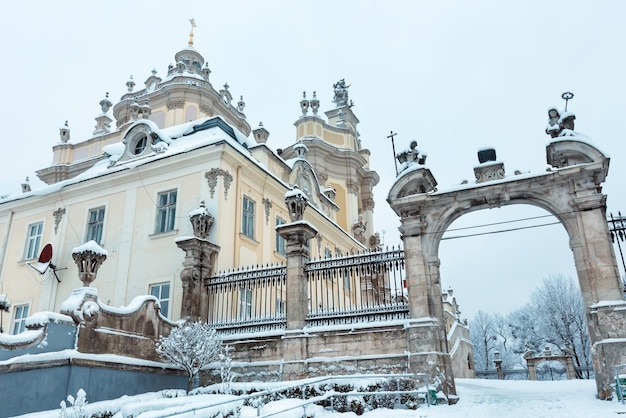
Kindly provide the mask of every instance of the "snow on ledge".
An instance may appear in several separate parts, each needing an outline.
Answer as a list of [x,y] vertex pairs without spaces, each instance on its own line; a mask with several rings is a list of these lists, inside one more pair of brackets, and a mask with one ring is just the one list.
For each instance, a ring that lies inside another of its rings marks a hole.
[[88,287],[81,287],[73,290],[69,298],[62,303],[60,308],[61,312],[73,312],[81,306],[84,301],[86,296],[91,296],[97,298],[98,294],[98,290],[96,288]]
[[25,327],[42,326],[46,325],[49,323],[61,323],[74,324],[73,319],[69,316],[62,314],[51,312],[44,311],[42,312],[37,312],[30,316],[25,320]]
[[93,240],[91,240],[87,242],[78,247],[73,248],[72,253],[73,254],[85,252],[90,251],[96,254],[107,256],[108,256],[108,252],[105,250]]
[[600,301],[594,304],[590,305],[590,309],[594,309],[608,307],[619,307],[623,309],[626,309],[626,301],[622,300],[609,300],[605,301]]
[[15,335],[0,333],[0,346],[11,346],[25,345],[33,343],[39,339],[43,335],[44,329],[40,329],[36,330],[28,330],[23,332]]

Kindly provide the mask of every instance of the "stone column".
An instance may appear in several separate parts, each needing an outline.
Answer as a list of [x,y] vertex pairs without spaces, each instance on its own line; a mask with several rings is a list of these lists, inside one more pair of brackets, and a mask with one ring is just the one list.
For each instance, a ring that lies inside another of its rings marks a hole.
[[593,362],[598,395],[600,399],[610,399],[613,395],[611,387],[614,377],[613,367],[626,361],[626,316],[623,312],[625,306],[622,285],[606,219],[606,196],[598,193],[587,194],[579,193],[581,195],[571,197],[572,206],[576,209],[570,220],[575,222],[576,228],[570,234],[570,247],[573,253],[586,315],[588,329],[593,350]]
[[496,368],[497,374],[497,378],[500,380],[504,380],[504,377],[502,368],[502,364],[503,360],[500,358],[500,354],[499,351],[495,351],[494,354],[495,360],[494,358],[494,363]]
[[277,233],[286,241],[286,256],[287,260],[286,285],[287,297],[286,304],[287,330],[293,330],[302,329],[305,324],[306,317],[308,313],[308,299],[307,280],[305,268],[310,256],[310,239],[317,235],[317,230],[311,225],[303,220],[303,216],[308,200],[305,194],[296,187],[292,190],[286,193],[285,200],[292,223],[280,225],[276,229]]
[[176,245],[185,252],[185,259],[183,263],[183,269],[180,274],[183,290],[181,305],[181,318],[186,318],[191,321],[208,321],[209,304],[206,283],[211,273],[215,256],[220,250],[219,246],[206,240],[214,220],[207,210],[203,201],[200,206],[188,215],[194,231],[194,237],[184,237],[176,240]]
[[317,234],[317,230],[309,224],[304,222],[298,223],[283,224],[277,227],[277,232],[286,242],[286,256],[287,260],[286,283],[287,298],[286,303],[287,329],[302,329],[305,324],[306,317],[308,313],[308,300],[307,279],[305,270],[306,264],[309,260],[310,256],[310,249],[309,240]]
[[208,241],[194,237],[189,237],[175,241],[176,245],[185,252],[185,259],[183,263],[183,269],[180,274],[183,290],[180,317],[193,321],[201,321],[206,322],[208,319],[208,296],[206,288],[206,282],[210,276],[212,270],[214,255],[219,252],[220,247]]
[[400,229],[404,243],[406,280],[407,285],[410,321],[407,327],[407,336],[410,353],[409,367],[411,372],[418,373],[427,373],[431,380],[437,380],[441,382],[437,389],[442,391],[447,395],[456,395],[455,385],[450,356],[447,350],[447,342],[441,295],[439,260],[432,256],[427,255],[425,249],[432,245],[428,241],[430,235],[422,235],[425,224],[421,221],[419,216],[401,218],[402,225]]

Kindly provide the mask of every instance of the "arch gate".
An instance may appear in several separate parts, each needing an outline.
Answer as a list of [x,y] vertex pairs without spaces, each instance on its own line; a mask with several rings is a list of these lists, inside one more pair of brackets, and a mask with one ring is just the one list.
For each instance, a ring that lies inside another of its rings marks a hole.
[[475,167],[476,182],[455,187],[447,191],[437,191],[435,179],[429,169],[416,163],[400,173],[389,193],[388,202],[401,220],[400,231],[404,240],[407,282],[411,322],[409,341],[411,345],[412,365],[416,370],[431,365],[430,373],[445,374],[443,391],[455,394],[454,381],[450,368],[443,319],[438,251],[441,239],[447,228],[462,215],[478,210],[516,204],[530,204],[543,208],[555,216],[566,229],[573,254],[583,301],[586,308],[586,317],[593,350],[593,361],[599,399],[611,398],[612,372],[614,365],[626,363],[626,307],[619,273],[606,219],[606,195],[602,194],[602,185],[608,173],[609,158],[597,148],[585,141],[570,136],[556,138],[546,146],[547,163],[553,167],[544,173],[505,176],[503,164],[495,161],[495,151],[490,149],[493,157]]

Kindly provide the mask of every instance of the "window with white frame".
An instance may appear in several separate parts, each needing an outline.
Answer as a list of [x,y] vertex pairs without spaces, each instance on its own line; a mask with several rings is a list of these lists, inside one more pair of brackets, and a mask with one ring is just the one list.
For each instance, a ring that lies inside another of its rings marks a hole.
[[242,288],[240,294],[240,319],[250,319],[252,316],[252,290],[247,288]]
[[92,240],[99,244],[103,243],[102,242],[103,228],[104,222],[105,210],[104,206],[99,208],[93,209],[90,210],[88,215],[87,234],[86,241]]
[[170,283],[161,283],[159,284],[150,285],[150,294],[158,299],[159,302],[161,315],[165,317],[169,317],[170,290]]
[[24,331],[25,329],[26,318],[28,317],[29,305],[25,304],[26,305],[18,305],[14,306],[14,314],[13,321],[12,334],[18,334]]
[[243,199],[242,218],[242,234],[250,238],[254,239],[254,222],[255,206],[255,202],[244,195]]
[[37,258],[39,255],[43,231],[43,222],[39,222],[28,225],[28,232],[25,250],[24,259],[30,259]]
[[[285,255],[286,253],[286,243],[284,238],[280,236],[280,235],[276,230],[275,237],[275,251],[280,254]],[[284,220],[278,217],[276,217],[276,227],[285,224]]]
[[158,194],[157,202],[158,206],[157,210],[156,233],[162,233],[174,230],[176,214],[177,190],[173,190]]

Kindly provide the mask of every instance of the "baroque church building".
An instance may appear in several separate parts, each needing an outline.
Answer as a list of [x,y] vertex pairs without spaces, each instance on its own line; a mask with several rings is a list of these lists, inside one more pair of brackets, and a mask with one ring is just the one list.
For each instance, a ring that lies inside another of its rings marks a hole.
[[[211,274],[246,266],[283,264],[285,260],[285,241],[275,229],[291,219],[284,203],[285,193],[297,187],[307,195],[309,208],[303,218],[318,230],[311,243],[311,258],[325,258],[362,251],[380,245],[373,226],[373,190],[380,178],[369,166],[369,151],[363,147],[357,129],[358,121],[348,97],[348,87],[343,80],[334,85],[334,108],[319,116],[320,103],[315,94],[300,101],[302,114],[297,120],[295,143],[283,150],[272,150],[268,145],[269,133],[261,124],[254,130],[246,119],[244,98],[234,99],[227,84],[218,90],[212,85],[208,63],[193,46],[192,37],[188,46],[175,54],[175,64],[170,64],[163,78],[154,69],[140,88],[131,78],[126,84],[128,90],[115,105],[107,96],[101,101],[92,138],[74,140],[66,123],[60,130],[59,142],[53,146],[52,164],[37,171],[37,176],[49,186],[34,191],[25,183],[22,194],[3,197],[0,201],[0,236],[4,242],[0,255],[0,292],[12,300],[9,313],[2,316],[2,329],[14,333],[24,330],[24,319],[38,310],[58,312],[64,300],[80,284],[75,277],[72,249],[92,240],[108,252],[108,258],[99,271],[99,299],[112,306],[126,306],[138,295],[152,294],[159,299],[163,317],[180,319],[182,290],[180,276],[185,254],[176,248],[174,242],[194,234],[187,216],[201,205],[216,219],[207,239],[219,247]],[[46,243],[52,244],[51,266],[41,276],[34,268]],[[283,303],[279,294],[273,303]]]

